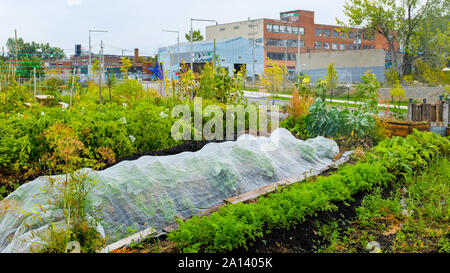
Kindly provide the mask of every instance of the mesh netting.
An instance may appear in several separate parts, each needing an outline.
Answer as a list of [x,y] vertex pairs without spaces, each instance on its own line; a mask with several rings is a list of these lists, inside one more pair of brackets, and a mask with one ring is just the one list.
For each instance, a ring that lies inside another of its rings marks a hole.
[[[340,151],[334,140],[318,137],[304,141],[297,139],[285,129],[279,128],[269,137],[256,137],[249,135],[243,135],[236,140],[219,143],[209,143],[197,152],[184,152],[176,155],[164,156],[145,156],[133,161],[123,161],[103,171],[82,170],[98,182],[88,196],[87,214],[92,213],[93,208],[101,207],[103,220],[97,229],[108,236],[108,241],[113,242],[126,236],[131,230],[138,231],[151,227],[160,230],[174,221],[178,217],[186,218],[219,204],[225,199],[283,179],[294,177],[332,164],[332,159]],[[50,222],[63,222],[63,213],[48,201],[53,197],[45,189],[49,181],[49,177],[40,177],[35,180],[25,184],[9,195],[3,202],[12,202],[23,212],[19,215],[7,213],[0,217],[0,252],[27,252],[34,239],[30,239],[31,231],[44,230]],[[63,179],[62,175],[51,178]],[[42,206],[37,210],[36,204]],[[29,216],[25,212],[32,212]]]

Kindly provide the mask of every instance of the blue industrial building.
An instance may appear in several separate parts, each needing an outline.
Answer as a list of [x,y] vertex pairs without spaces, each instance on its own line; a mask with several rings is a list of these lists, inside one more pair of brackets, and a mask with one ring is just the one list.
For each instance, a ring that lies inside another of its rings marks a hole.
[[[213,61],[214,51],[216,52],[217,59],[220,63],[220,67],[227,69],[230,76],[244,65],[246,68],[248,78],[253,74],[257,75],[264,74],[264,46],[257,42],[254,43],[254,55],[255,71],[253,71],[252,61],[253,55],[253,41],[240,37],[221,40],[201,41],[193,43],[194,66],[193,72],[200,72],[202,67],[205,63]],[[179,44],[179,61],[178,58],[178,45],[176,44],[164,47],[158,49],[158,59],[163,65],[164,72],[168,75],[169,78],[178,79],[177,75],[180,69],[180,63],[183,62],[190,65],[191,59],[190,48],[191,44],[187,42]]]

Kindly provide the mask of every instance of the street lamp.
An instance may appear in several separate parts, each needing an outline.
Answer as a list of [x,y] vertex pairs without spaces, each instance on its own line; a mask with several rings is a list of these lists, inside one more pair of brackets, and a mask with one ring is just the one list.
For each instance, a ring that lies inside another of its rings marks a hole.
[[[163,30],[161,31],[166,32],[177,33],[177,65],[180,66],[180,52],[179,35],[179,31],[175,30]],[[173,80],[173,76],[172,74],[172,78]],[[170,54],[169,57],[170,59]],[[173,74],[173,71],[172,72]]]
[[299,76],[301,71],[301,66],[302,66],[300,57],[301,39],[301,35],[304,34],[304,28],[302,27],[298,27],[298,37],[297,50],[298,48],[297,57],[297,63],[296,61],[297,67],[297,76]]
[[[193,52],[193,21],[200,21],[211,22],[215,22],[217,26],[218,24],[219,23],[215,20],[205,19],[196,19],[192,18],[190,19],[191,21],[190,38],[190,50],[191,62],[190,66],[191,68],[191,72],[193,72],[193,63],[194,59]],[[215,58],[215,51],[214,53],[214,60]]]
[[88,74],[90,77],[91,73],[91,67],[92,63],[91,56],[91,32],[109,32],[106,30],[89,30],[89,59]]

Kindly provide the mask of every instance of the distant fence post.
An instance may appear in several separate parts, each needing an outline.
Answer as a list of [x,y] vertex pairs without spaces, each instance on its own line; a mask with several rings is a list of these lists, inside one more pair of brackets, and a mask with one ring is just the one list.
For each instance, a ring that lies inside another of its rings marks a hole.
[[408,107],[407,120],[412,121],[412,107],[413,99],[411,98],[409,98]]
[[447,99],[443,105],[443,125],[447,127],[449,122],[449,100]]

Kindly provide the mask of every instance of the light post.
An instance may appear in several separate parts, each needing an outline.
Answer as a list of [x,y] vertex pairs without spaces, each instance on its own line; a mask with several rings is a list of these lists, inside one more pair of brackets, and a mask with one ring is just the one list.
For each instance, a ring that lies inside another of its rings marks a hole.
[[[190,66],[192,74],[193,72],[193,64],[194,60],[193,51],[193,21],[198,21],[211,22],[215,22],[217,26],[218,24],[219,23],[215,20],[205,19],[197,19],[191,18],[190,35],[190,50],[191,62]],[[214,60],[215,58],[215,51],[214,53]]]
[[302,67],[300,56],[301,40],[301,36],[303,33],[304,29],[300,27],[298,27],[298,37],[297,50],[298,48],[297,57],[297,63],[296,61],[297,67],[297,76],[299,76],[301,72],[301,65]]
[[89,30],[89,59],[88,74],[90,77],[91,73],[91,67],[92,63],[91,54],[91,32],[109,32],[106,30]]
[[[254,31],[253,30],[254,26],[255,28],[254,20],[252,20],[250,26],[252,30],[252,31],[248,34],[252,36],[252,80],[253,86],[255,83],[255,37],[254,35],[258,33]],[[250,22],[250,17],[248,19]]]
[[[163,30],[161,31],[166,32],[177,33],[177,65],[180,66],[180,52],[179,35],[179,31],[175,30]],[[169,53],[169,57],[170,59],[170,55]],[[172,78],[173,80],[173,76],[172,74]],[[173,71],[172,72],[173,74]]]
[[361,48],[361,39],[360,35],[362,35],[358,32],[360,31],[358,29],[356,32],[356,39],[354,41],[355,46],[359,47],[356,49],[360,50]]

